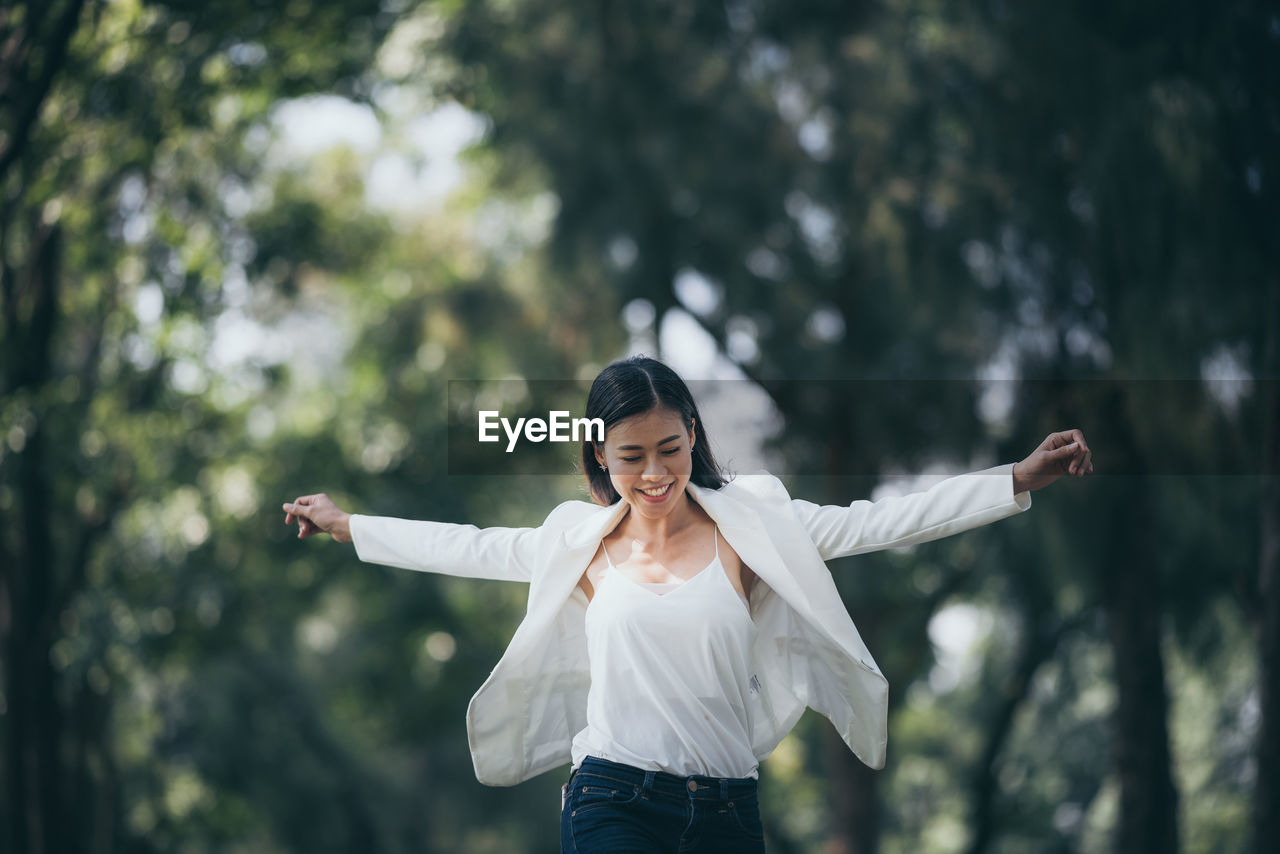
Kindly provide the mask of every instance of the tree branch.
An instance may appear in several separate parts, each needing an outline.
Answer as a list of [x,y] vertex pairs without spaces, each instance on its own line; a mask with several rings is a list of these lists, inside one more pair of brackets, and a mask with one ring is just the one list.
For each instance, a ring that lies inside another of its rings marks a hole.
[[0,153],[0,181],[4,178],[12,164],[20,157],[29,142],[41,109],[46,100],[54,79],[59,71],[65,66],[69,43],[77,27],[80,14],[86,0],[70,0],[69,4],[55,24],[48,43],[39,77],[28,91],[26,101],[20,106],[11,132],[4,148]]

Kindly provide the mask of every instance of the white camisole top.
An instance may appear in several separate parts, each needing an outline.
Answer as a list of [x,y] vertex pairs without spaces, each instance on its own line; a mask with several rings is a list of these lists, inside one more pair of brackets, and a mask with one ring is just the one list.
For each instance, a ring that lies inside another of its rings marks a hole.
[[755,630],[746,599],[732,586],[719,559],[717,531],[715,557],[705,569],[684,582],[653,584],[639,583],[618,572],[605,549],[607,563],[585,615],[591,683],[587,701],[587,726],[573,738],[571,759],[575,768],[589,755],[647,770],[663,771],[680,776],[701,775],[742,778],[758,776],[758,764],[752,750],[746,706],[750,680],[749,657]]

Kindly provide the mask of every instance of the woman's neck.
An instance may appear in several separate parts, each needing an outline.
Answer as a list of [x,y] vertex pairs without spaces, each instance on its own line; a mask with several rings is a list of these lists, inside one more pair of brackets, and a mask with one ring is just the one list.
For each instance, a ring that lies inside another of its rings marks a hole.
[[697,522],[699,509],[686,491],[678,500],[678,505],[669,513],[657,518],[646,517],[636,512],[634,507],[630,508],[617,529],[621,536],[637,542],[645,551],[654,552],[660,551],[667,541],[677,536],[689,527]]

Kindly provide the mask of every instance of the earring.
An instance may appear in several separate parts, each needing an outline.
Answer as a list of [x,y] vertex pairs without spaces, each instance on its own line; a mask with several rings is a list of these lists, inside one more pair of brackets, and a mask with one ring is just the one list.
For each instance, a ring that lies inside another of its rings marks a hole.
[[599,467],[602,472],[607,470],[607,465],[606,467],[603,463],[599,464]]

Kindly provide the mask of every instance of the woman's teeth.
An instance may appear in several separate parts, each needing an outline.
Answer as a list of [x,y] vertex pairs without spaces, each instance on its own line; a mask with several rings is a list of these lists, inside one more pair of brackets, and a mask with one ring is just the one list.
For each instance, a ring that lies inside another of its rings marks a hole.
[[655,497],[661,496],[667,492],[671,484],[669,483],[660,487],[648,489],[641,488],[640,491],[647,495]]

